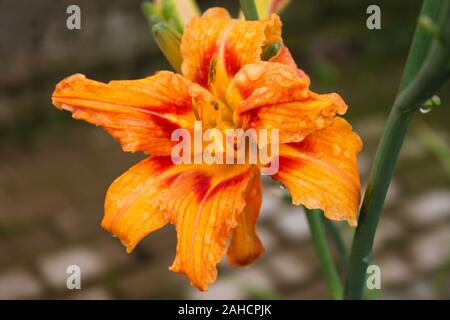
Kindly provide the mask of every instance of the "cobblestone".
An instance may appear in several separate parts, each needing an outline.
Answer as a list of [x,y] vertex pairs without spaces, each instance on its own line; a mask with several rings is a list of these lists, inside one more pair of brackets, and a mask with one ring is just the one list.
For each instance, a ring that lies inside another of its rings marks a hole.
[[305,281],[311,274],[311,269],[310,265],[301,260],[295,252],[280,252],[282,253],[277,253],[270,258],[269,264],[273,272],[275,277],[279,279],[283,283],[301,283]]
[[38,265],[39,270],[46,281],[50,286],[56,289],[61,289],[65,287],[68,275],[66,272],[68,266],[73,265],[79,266],[81,270],[81,279],[82,287],[84,282],[90,280],[99,275],[107,269],[107,262],[103,259],[100,254],[90,248],[84,247],[73,247],[44,257],[39,260]]
[[126,275],[121,276],[120,278],[114,286],[118,289],[122,297],[128,299],[175,299],[184,298],[187,290],[190,286],[184,276],[172,272],[168,270],[168,265],[163,266],[159,264],[149,264],[143,265]]
[[27,271],[22,268],[15,268],[8,271],[2,272],[0,274],[0,299],[8,300],[11,299],[27,299],[36,298],[40,296],[43,291],[43,287],[36,278],[31,273]]
[[276,225],[280,233],[286,236],[289,240],[294,241],[299,241],[306,240],[309,236],[309,228],[305,214],[304,210],[300,207],[293,207],[285,211],[281,212],[279,217],[276,221]]
[[32,261],[39,255],[53,248],[57,243],[55,238],[45,229],[41,228],[29,231],[27,230],[18,233],[5,240],[0,242],[0,252],[2,252],[0,259],[0,265],[10,264],[15,262],[24,261]]
[[403,229],[402,225],[391,217],[387,215],[382,215],[377,230],[375,237],[374,248],[374,252],[378,252],[383,249],[385,245],[389,242],[402,237],[403,233],[402,234]]
[[434,190],[421,195],[409,201],[405,211],[405,216],[412,219],[416,224],[422,225],[429,224],[433,224],[434,222],[449,218],[450,218],[450,192],[447,190]]
[[432,230],[415,238],[413,242],[410,245],[409,250],[413,260],[413,263],[420,273],[426,272],[430,272],[444,265],[450,259],[450,226],[448,225],[443,225],[438,229]]
[[69,299],[80,300],[109,300],[113,299],[113,297],[111,293],[106,289],[101,287],[93,287],[91,288],[83,289],[75,291],[71,294],[67,295]]
[[379,265],[381,270],[381,275],[382,287],[396,285],[409,282],[413,277],[413,273],[408,261],[406,261],[400,257],[396,254],[391,253],[384,256],[380,259],[376,261]]
[[247,298],[246,293],[241,289],[233,282],[226,277],[222,279],[217,281],[214,285],[209,287],[208,291],[204,292],[201,292],[195,288],[190,288],[187,295],[189,299],[202,300],[224,300],[243,299]]

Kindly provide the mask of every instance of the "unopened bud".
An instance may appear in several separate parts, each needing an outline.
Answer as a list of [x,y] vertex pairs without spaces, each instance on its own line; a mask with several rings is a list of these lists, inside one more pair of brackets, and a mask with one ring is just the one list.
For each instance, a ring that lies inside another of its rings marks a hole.
[[261,59],[264,61],[268,61],[269,60],[273,57],[277,55],[282,46],[283,45],[279,42],[274,42],[264,47],[261,55]]
[[176,72],[181,72],[182,57],[180,52],[181,36],[175,29],[164,22],[161,22],[154,25],[152,29],[153,36],[157,44],[169,62]]
[[195,0],[154,0],[153,2],[145,1],[142,4],[142,11],[149,21],[151,25],[161,22],[167,22],[171,26],[175,28],[178,32],[182,34],[184,29],[184,26],[192,17],[200,15],[200,11]]

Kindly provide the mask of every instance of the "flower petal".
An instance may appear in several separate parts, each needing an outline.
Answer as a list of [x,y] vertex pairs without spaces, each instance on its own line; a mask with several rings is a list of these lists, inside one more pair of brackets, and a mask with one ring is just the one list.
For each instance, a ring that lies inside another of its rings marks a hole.
[[256,232],[256,225],[262,201],[262,187],[259,176],[257,174],[249,184],[246,196],[246,205],[242,213],[238,217],[237,227],[233,231],[227,253],[229,264],[233,266],[245,266],[252,263],[263,254],[264,248],[262,243]]
[[165,217],[163,212],[158,208],[159,203],[157,199],[158,195],[163,189],[167,188],[167,180],[163,178],[175,167],[171,161],[170,157],[149,157],[128,170],[112,183],[107,193],[105,203],[105,215],[102,222],[102,227],[106,230],[119,238],[127,249],[129,253],[143,237],[165,225],[168,221]]
[[81,119],[104,128],[119,141],[125,151],[135,152],[140,151],[154,155],[170,155],[171,149],[177,143],[170,140],[173,129],[182,128],[192,129],[195,118],[193,103],[197,109],[210,102],[210,94],[199,86],[180,76],[170,72],[160,72],[152,76],[144,79],[125,81],[112,81],[107,84],[87,79],[84,75],[77,74],[65,79],[58,84],[52,96],[53,104],[58,108],[71,111],[75,119]]
[[307,86],[309,86],[310,82],[309,76],[301,69],[299,69],[289,50],[286,46],[282,46],[277,55],[276,55],[269,60],[269,62],[277,62],[297,69],[297,72],[300,77],[305,79],[307,83]]
[[232,77],[246,64],[261,61],[262,46],[272,42],[282,42],[281,35],[281,22],[278,16],[274,14],[269,19],[260,21],[244,21],[231,18],[226,10],[222,8],[213,8],[208,10],[199,18],[193,18],[190,23],[186,26],[181,45],[183,60],[182,71],[185,76],[195,82],[207,87],[221,99]]
[[264,128],[269,129],[275,128],[280,130],[280,143],[298,142],[303,140],[308,135],[329,125],[333,120],[336,114],[345,114],[347,106],[337,93],[320,95],[309,91],[309,78],[300,76],[298,69],[292,66],[271,62],[258,62],[260,63],[246,65],[236,75],[227,91],[227,102],[235,108],[235,122],[239,123],[243,129],[251,128],[258,129]]
[[285,185],[291,193],[294,204],[298,205],[302,204],[311,209],[321,208],[327,217],[334,220],[347,220],[350,225],[357,226],[357,212],[360,200],[360,183],[357,165],[357,155],[362,147],[362,142],[358,135],[352,131],[351,127],[343,118],[335,118],[329,126],[310,135],[300,142],[280,146],[279,172],[274,177]]
[[209,71],[211,60],[217,51],[218,41],[223,31],[232,19],[226,10],[221,8],[210,8],[199,18],[194,18],[186,25],[181,44],[181,52],[183,57],[182,72],[187,78],[205,87],[208,87],[209,77]]
[[226,242],[238,222],[238,217],[245,205],[245,194],[249,183],[256,173],[256,167],[245,165],[206,165],[198,166],[178,176],[174,181],[171,188],[165,191],[161,198],[172,199],[161,204],[168,212],[170,221],[176,225],[178,238],[177,255],[170,269],[187,275],[193,285],[202,290],[206,290],[209,284],[215,281],[217,274],[216,266],[226,252]]

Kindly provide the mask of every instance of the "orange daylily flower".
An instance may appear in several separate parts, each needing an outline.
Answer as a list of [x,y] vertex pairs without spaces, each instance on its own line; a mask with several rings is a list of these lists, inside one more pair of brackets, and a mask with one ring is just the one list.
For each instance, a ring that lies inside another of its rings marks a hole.
[[217,272],[216,266],[226,253],[232,266],[246,266],[262,255],[264,249],[255,229],[261,204],[262,190],[259,166],[254,164],[173,164],[170,155],[175,142],[171,140],[171,132],[178,128],[192,130],[194,121],[201,120],[205,128],[278,128],[280,133],[279,172],[272,177],[283,183],[290,191],[294,204],[302,204],[309,208],[321,208],[329,219],[346,220],[355,227],[360,199],[360,184],[357,167],[357,155],[363,144],[344,119],[338,116],[346,112],[347,106],[337,94],[318,94],[309,90],[310,80],[303,71],[299,70],[285,45],[270,61],[260,61],[263,47],[275,41],[282,43],[280,18],[274,14],[262,21],[244,21],[231,18],[225,9],[212,8],[199,17],[195,17],[186,25],[181,45],[183,59],[182,75],[163,71],[145,79],[104,83],[91,80],[79,74],[66,78],[57,85],[52,97],[53,104],[58,108],[70,111],[74,117],[102,127],[118,140],[124,151],[141,152],[151,155],[130,169],[112,183],[106,195],[105,212],[102,227],[119,238],[130,253],[142,238],[169,223],[176,225],[178,241],[175,260],[169,269],[185,274],[193,285],[203,291],[216,280]]

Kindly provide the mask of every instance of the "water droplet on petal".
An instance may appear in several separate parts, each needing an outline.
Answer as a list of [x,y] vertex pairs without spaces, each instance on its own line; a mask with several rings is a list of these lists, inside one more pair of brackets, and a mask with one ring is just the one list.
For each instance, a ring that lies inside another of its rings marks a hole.
[[325,121],[323,117],[319,116],[316,120],[316,124],[318,128],[323,128],[325,125]]
[[287,188],[285,184],[281,183],[280,182],[280,187],[282,190],[286,190]]

